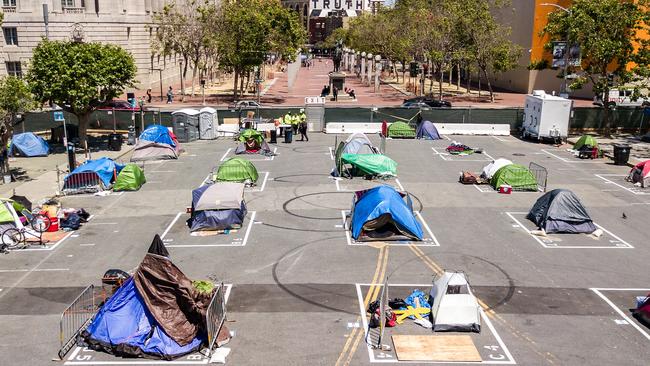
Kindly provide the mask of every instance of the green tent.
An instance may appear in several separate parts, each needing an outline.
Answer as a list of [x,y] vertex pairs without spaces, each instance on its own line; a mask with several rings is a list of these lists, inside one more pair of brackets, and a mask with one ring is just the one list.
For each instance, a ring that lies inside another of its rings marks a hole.
[[372,175],[384,175],[397,176],[397,163],[385,155],[379,154],[343,154],[342,159],[343,163],[351,164],[356,170],[357,176]]
[[388,137],[395,138],[416,138],[416,130],[408,124],[400,121],[401,122],[395,122],[391,124],[388,128]]
[[0,224],[5,223],[15,223],[15,219],[14,214],[10,209],[11,206],[17,213],[19,213],[26,208],[19,203],[10,199],[0,198]]
[[245,142],[251,139],[255,139],[258,144],[261,144],[264,139],[260,132],[256,130],[250,129],[246,129],[240,133],[239,137],[239,141],[241,142]]
[[510,185],[513,190],[524,191],[538,191],[538,186],[537,181],[534,175],[524,166],[517,164],[510,164],[499,168],[490,180],[491,185],[496,189],[502,185]]
[[258,179],[258,172],[254,165],[248,160],[237,157],[232,157],[224,162],[213,175],[213,181],[239,182],[243,183],[244,182],[256,183]]
[[145,176],[143,171],[140,167],[135,164],[127,164],[121,171],[117,178],[113,187],[113,191],[134,191],[139,190],[142,185],[146,182]]
[[593,148],[597,148],[598,144],[596,140],[593,136],[589,135],[584,135],[579,138],[579,139],[574,146],[575,151],[576,150],[580,150],[583,146],[588,146]]

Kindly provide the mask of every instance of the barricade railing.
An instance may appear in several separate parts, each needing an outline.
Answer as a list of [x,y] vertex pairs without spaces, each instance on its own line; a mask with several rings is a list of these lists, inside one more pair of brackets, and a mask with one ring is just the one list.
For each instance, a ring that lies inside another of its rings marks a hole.
[[215,345],[220,331],[224,323],[226,316],[225,287],[223,283],[221,283],[216,290],[211,300],[206,313],[206,318],[208,338],[208,349],[210,353]]
[[88,285],[81,293],[63,312],[60,319],[60,341],[61,347],[58,353],[59,358],[62,359],[76,343],[77,337],[88,325],[98,309],[98,304],[95,300],[95,289],[94,285]]
[[537,182],[538,190],[545,193],[547,186],[547,179],[548,173],[547,169],[540,165],[533,162],[529,163],[529,170],[534,176]]
[[69,195],[85,193],[93,193],[102,191],[104,188],[103,183],[97,173],[93,172],[77,172],[64,177],[61,191],[63,195]]

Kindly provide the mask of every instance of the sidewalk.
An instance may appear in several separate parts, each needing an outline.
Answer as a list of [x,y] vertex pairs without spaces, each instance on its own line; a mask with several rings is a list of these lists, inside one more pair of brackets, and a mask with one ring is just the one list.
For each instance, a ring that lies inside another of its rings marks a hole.
[[[51,154],[47,157],[17,158],[10,158],[9,164],[14,174],[16,181],[6,184],[0,184],[0,197],[8,198],[15,194],[27,197],[32,202],[36,202],[42,199],[54,196],[59,189],[57,181],[57,166],[63,171],[67,170],[67,154],[63,153]],[[101,151],[92,153],[91,158],[96,159],[102,157],[106,157],[117,160],[129,154],[132,150],[132,146],[123,145],[121,151]],[[83,155],[77,153],[77,163],[82,162],[86,160]],[[59,179],[63,179],[64,173]]]
[[[650,143],[644,142],[637,136],[627,134],[615,135],[611,138],[606,138],[603,136],[595,136],[598,143],[599,147],[603,152],[605,156],[613,159],[613,144],[628,144],[631,146],[629,163],[628,165],[634,165],[641,161],[650,160]],[[574,137],[569,137],[567,141],[573,146],[581,136],[576,136]]]

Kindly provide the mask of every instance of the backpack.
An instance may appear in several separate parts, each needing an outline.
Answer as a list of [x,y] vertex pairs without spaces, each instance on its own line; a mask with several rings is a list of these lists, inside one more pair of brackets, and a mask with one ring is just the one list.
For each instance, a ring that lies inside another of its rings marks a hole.
[[463,184],[476,184],[477,182],[477,178],[476,174],[469,172],[462,172],[459,178],[459,182]]

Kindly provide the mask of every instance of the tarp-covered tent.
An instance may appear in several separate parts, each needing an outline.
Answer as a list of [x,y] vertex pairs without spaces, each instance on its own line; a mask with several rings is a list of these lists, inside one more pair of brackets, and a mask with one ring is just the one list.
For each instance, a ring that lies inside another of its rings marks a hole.
[[536,178],[529,169],[522,165],[516,164],[511,164],[502,167],[494,174],[489,183],[496,189],[503,185],[507,185],[511,186],[513,190],[524,191],[538,191],[538,186]]
[[351,229],[352,237],[356,240],[368,240],[379,239],[384,240],[394,238],[405,237],[412,240],[422,240],[423,236],[422,228],[415,217],[410,200],[406,196],[406,203],[404,197],[392,187],[385,185],[381,185],[368,190],[355,192],[351,214]]
[[391,124],[388,128],[388,137],[395,138],[416,138],[416,130],[407,123],[399,121]]
[[648,294],[643,301],[641,301],[639,305],[634,309],[632,309],[632,313],[633,317],[646,326],[650,328],[650,294]]
[[538,199],[529,212],[527,218],[547,233],[592,233],[597,230],[589,215],[577,196],[571,190],[561,189],[556,189],[546,193]]
[[[103,184],[104,189],[110,187],[115,178],[120,172],[124,166],[107,157],[103,157],[101,158],[87,161],[75,169],[65,177],[65,181],[69,180],[77,174],[87,172],[95,172]],[[65,183],[64,188],[65,190]]]
[[241,228],[247,211],[243,193],[245,184],[228,182],[219,182],[213,184],[202,186],[192,191],[192,200],[191,217],[186,221],[191,231],[213,231],[235,229]]
[[168,128],[161,125],[150,125],[140,134],[139,139],[142,140],[165,144],[175,147],[177,146],[178,142],[175,138],[170,132]]
[[83,340],[92,348],[125,357],[141,357],[170,360],[198,350],[207,340],[205,317],[207,307],[211,299],[211,294],[198,291],[194,288],[191,281],[173,264],[169,258],[159,254],[147,253],[134,275],[125,282],[106,302],[100,309],[82,335]]
[[15,156],[34,157],[41,156],[48,156],[49,152],[49,145],[42,137],[38,136],[31,132],[24,133],[16,134],[13,135],[9,149],[9,156]]
[[441,276],[434,281],[430,294],[429,301],[431,304],[431,313],[433,320],[433,331],[474,332],[480,333],[481,324],[480,317],[480,307],[476,298],[472,292],[465,274],[461,272],[453,272],[445,271]]
[[345,141],[341,141],[337,147],[335,154],[335,160],[336,166],[333,174],[336,176],[341,176],[347,173],[344,168],[342,158],[343,154],[379,154],[378,149],[374,147],[368,137],[362,133],[353,133]]
[[421,123],[418,127],[416,133],[416,138],[419,139],[436,140],[441,138],[435,125],[430,121],[426,120]]
[[650,183],[650,160],[646,160],[637,164],[631,169],[629,174],[627,180],[635,184],[639,183],[643,188],[647,187]]
[[248,160],[237,157],[232,157],[221,164],[216,172],[213,176],[213,181],[220,182],[220,181],[231,182],[237,182],[254,185],[258,179],[258,173],[253,163]]
[[[178,159],[179,153],[178,149],[171,145],[163,143],[159,143],[145,140],[141,140],[135,145],[131,160],[133,162],[137,161],[160,160]],[[177,148],[179,145],[176,145]]]
[[235,150],[235,154],[250,154],[273,155],[270,148],[261,133],[256,130],[250,129],[245,129],[240,133],[239,138],[240,143]]
[[113,191],[134,191],[139,190],[144,183],[146,183],[146,179],[143,171],[140,167],[135,164],[127,164],[121,171],[118,176],[113,187]]
[[493,161],[487,165],[483,168],[481,176],[487,179],[491,179],[496,172],[502,167],[504,166],[514,164],[509,160],[504,158],[500,158]]
[[352,167],[352,176],[377,176],[388,177],[397,175],[397,163],[385,155],[379,154],[343,154],[341,159],[343,164],[350,164]]
[[585,146],[593,148],[597,148],[598,146],[597,140],[592,136],[590,135],[582,135],[578,140],[574,146],[574,150],[579,150]]

